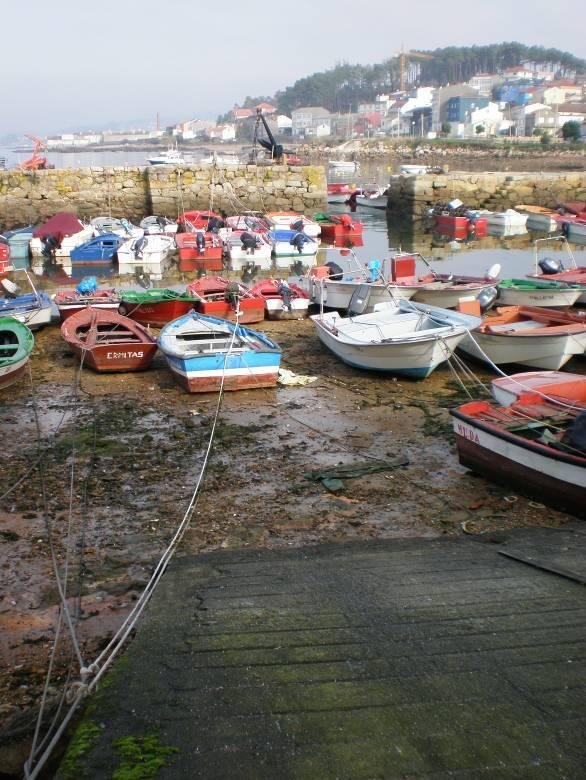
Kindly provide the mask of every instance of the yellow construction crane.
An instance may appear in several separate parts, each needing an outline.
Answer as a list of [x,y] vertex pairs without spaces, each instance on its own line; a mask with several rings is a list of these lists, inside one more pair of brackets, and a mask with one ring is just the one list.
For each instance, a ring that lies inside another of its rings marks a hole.
[[419,59],[430,60],[435,58],[431,55],[413,51],[402,51],[396,56],[399,60],[400,72],[400,90],[405,92],[406,80],[406,65],[407,59]]

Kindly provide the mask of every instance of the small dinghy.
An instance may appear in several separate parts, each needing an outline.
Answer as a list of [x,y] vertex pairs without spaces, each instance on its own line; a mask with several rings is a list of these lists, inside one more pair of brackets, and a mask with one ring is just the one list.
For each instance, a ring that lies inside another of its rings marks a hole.
[[586,408],[586,375],[560,371],[536,371],[518,373],[493,379],[491,383],[491,391],[494,398],[500,405],[507,406],[517,400],[525,393],[537,393],[550,399],[558,399],[575,406],[581,406]]
[[127,372],[148,369],[157,349],[156,339],[140,324],[115,312],[92,307],[88,307],[67,318],[61,328],[62,336],[80,358],[83,364],[100,372]]
[[30,357],[34,344],[34,337],[30,329],[25,325],[12,317],[0,317],[0,389],[7,387],[17,381],[23,373]]
[[277,344],[263,334],[219,318],[206,316],[193,312],[177,319],[164,327],[159,335],[158,343],[176,380],[189,392],[213,392],[222,389],[227,390],[252,389],[275,386],[277,382],[281,351]]

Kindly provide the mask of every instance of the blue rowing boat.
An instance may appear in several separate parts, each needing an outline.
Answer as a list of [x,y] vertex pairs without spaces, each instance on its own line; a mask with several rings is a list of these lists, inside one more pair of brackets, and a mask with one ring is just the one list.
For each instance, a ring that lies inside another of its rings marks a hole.
[[281,348],[264,334],[222,319],[192,312],[167,324],[159,334],[158,343],[176,380],[189,392],[214,392],[221,389],[228,390],[252,389],[276,386],[281,356]]

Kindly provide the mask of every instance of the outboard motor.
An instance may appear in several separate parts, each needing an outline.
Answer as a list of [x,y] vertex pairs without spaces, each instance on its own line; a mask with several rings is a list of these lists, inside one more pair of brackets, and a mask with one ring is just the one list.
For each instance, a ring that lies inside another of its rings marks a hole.
[[304,274],[306,269],[301,260],[297,259],[290,267],[291,274],[296,276],[300,276]]
[[0,283],[2,287],[4,293],[7,298],[15,298],[19,295],[20,291],[20,287],[9,279],[3,278]]
[[501,269],[501,265],[499,263],[495,263],[486,270],[484,278],[489,281],[493,280],[497,280],[500,274]]
[[368,285],[364,284],[358,286],[354,291],[350,299],[347,309],[347,317],[355,316],[363,314],[366,312],[369,305],[370,295],[370,289]]
[[553,258],[547,257],[543,257],[538,263],[538,265],[544,275],[548,275],[555,274],[563,270],[563,264],[558,260]]
[[290,228],[291,229],[295,231],[302,232],[303,232],[304,227],[304,223],[302,218],[301,218],[291,223]]
[[208,219],[208,231],[212,233],[218,233],[220,228],[224,227],[224,223],[222,219],[217,217],[213,216]]
[[200,255],[203,255],[205,251],[205,246],[206,244],[205,239],[205,235],[201,232],[197,232],[196,235],[195,241],[197,249]]
[[495,287],[486,287],[477,295],[476,300],[479,302],[482,313],[483,312],[487,311],[495,302],[498,296],[498,289]]
[[303,246],[310,240],[308,236],[302,232],[298,232],[291,238],[289,243],[297,249],[298,253],[301,254],[303,250]]
[[241,243],[247,254],[254,254],[257,244],[257,240],[255,236],[251,233],[245,231],[241,234],[240,239]]
[[341,280],[344,274],[343,269],[338,265],[332,261],[330,261],[325,263],[325,266],[329,268],[329,278],[333,280]]
[[242,268],[241,279],[242,283],[246,285],[250,283],[258,273],[260,266],[256,265],[253,261],[248,261]]
[[42,239],[43,247],[41,251],[42,256],[48,259],[53,258],[54,252],[58,245],[57,239],[53,235],[49,235]]
[[136,240],[132,246],[134,253],[136,259],[142,258],[144,250],[145,250],[148,244],[148,240],[146,236],[142,236],[142,237]]
[[277,289],[278,294],[281,295],[283,303],[283,308],[284,308],[291,312],[292,308],[291,304],[291,300],[293,292],[291,288],[284,280],[280,280]]

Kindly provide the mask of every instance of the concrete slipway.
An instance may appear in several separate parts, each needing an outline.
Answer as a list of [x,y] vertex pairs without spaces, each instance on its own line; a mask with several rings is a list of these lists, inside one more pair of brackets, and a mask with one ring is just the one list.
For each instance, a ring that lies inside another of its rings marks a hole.
[[[560,529],[532,529],[456,539],[379,540],[278,551],[261,550],[221,551],[175,561],[167,572],[132,645],[87,709],[81,732],[91,736],[63,764],[57,777],[255,778],[585,778],[586,528],[577,522]],[[150,766],[155,774],[140,774],[140,765]]]

